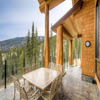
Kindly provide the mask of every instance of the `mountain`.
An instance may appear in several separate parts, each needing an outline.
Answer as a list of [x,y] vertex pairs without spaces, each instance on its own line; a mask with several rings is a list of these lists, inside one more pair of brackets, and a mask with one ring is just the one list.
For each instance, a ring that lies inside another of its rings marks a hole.
[[[14,48],[24,46],[26,42],[26,37],[17,37],[15,38],[2,41],[0,41],[0,49],[5,52],[9,50],[10,48]],[[39,36],[38,39],[39,41],[43,41],[44,39],[44,37],[43,36]]]

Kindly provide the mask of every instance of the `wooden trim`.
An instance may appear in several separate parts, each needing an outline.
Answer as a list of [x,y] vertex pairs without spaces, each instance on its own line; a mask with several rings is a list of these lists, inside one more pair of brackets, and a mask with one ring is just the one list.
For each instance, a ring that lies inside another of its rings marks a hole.
[[95,0],[95,7],[97,4],[97,0]]
[[82,0],[79,0],[67,13],[57,22],[52,26],[52,30],[55,30],[59,25],[63,24],[65,20],[75,12],[78,8],[82,6]]
[[98,79],[97,75],[95,73],[95,79],[97,83],[98,88],[100,91],[100,81]]

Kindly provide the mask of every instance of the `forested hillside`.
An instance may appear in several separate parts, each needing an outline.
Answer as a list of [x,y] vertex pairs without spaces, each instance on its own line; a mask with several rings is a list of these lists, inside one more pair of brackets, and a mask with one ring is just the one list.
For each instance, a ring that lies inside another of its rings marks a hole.
[[[4,51],[2,52],[7,52],[8,51],[12,48],[15,48],[24,46],[26,42],[26,37],[17,37],[15,38],[3,41],[0,41],[0,50]],[[38,41],[40,41],[40,42],[44,40],[44,36],[38,36]]]

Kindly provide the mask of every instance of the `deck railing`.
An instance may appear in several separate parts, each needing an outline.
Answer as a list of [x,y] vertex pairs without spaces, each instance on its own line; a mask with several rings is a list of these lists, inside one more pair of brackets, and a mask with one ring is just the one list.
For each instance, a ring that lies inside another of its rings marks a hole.
[[4,86],[6,90],[7,85],[6,87],[7,83],[7,61],[5,60],[4,73],[5,73],[4,76]]
[[[11,65],[9,65],[8,61],[5,58],[3,66],[4,66],[3,68],[5,69],[3,70],[3,76],[2,79],[0,79],[0,87],[4,87],[4,89],[6,89],[8,84],[9,84],[13,82],[12,76],[15,76],[19,78],[22,78],[23,73],[24,74],[24,69],[25,67],[22,68],[20,69],[20,68],[17,68],[17,71],[16,71],[16,68],[14,72],[12,72],[12,69],[11,70],[9,66],[11,66]],[[28,66],[28,67],[32,67],[32,70],[34,70],[41,67],[41,66],[40,64],[35,64],[31,66]],[[16,66],[13,66],[14,69]],[[23,62],[26,63],[23,61]],[[25,66],[25,63],[24,66]],[[24,59],[23,59],[24,60]]]

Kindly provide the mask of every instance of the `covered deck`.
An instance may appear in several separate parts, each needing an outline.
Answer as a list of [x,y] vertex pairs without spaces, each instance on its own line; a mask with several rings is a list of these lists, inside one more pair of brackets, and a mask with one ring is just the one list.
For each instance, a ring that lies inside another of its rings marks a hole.
[[[63,88],[64,96],[62,96],[62,91],[59,90],[59,97],[58,95],[59,100],[100,100],[100,93],[97,87],[97,85],[83,81],[81,79],[81,73],[82,75],[81,70],[81,68],[79,67],[70,67],[70,66],[66,68],[66,71],[67,73],[63,79]],[[10,84],[6,90],[2,89],[0,89],[0,100],[13,100],[14,87],[13,84],[14,83]],[[19,100],[19,95],[17,95],[16,98],[16,100]],[[55,94],[54,100],[58,100],[56,95]]]
[[[81,67],[70,67],[70,66],[65,69],[65,70],[67,74],[64,76],[62,81],[63,87],[63,91],[62,91],[59,89],[58,93],[55,95],[53,100],[88,100],[100,100],[100,93],[98,89],[96,84],[89,83],[84,81],[82,81],[82,72]],[[77,11],[78,9],[79,11],[82,4],[82,2],[81,0],[75,4],[70,11],[63,16],[52,28],[53,31],[57,33],[57,37],[56,58],[56,64],[60,64],[63,65],[63,37],[68,40],[70,41],[69,52],[69,64],[72,65],[73,63],[72,46],[72,42],[74,37],[82,37],[81,31],[82,27],[80,23],[75,19],[74,20],[73,13],[74,15]],[[40,11],[43,13],[45,13],[45,33],[44,50],[44,66],[47,67],[48,67],[49,61],[49,26],[49,10],[53,8],[57,5],[63,1],[64,0],[58,0],[57,2],[53,0],[38,0],[40,5]],[[13,99],[14,87],[13,83],[11,84],[10,84],[6,90],[2,89],[0,89],[0,99],[3,100],[11,100]],[[19,100],[19,95],[18,95],[16,99],[17,100]],[[41,98],[38,100],[42,100]]]
[[[76,37],[80,37],[82,36],[81,31],[82,28],[80,23],[78,22],[80,21],[75,20],[73,16],[73,14],[75,14],[79,9],[80,11],[80,9],[82,5],[82,0],[80,0],[69,10],[70,11],[66,13],[58,22],[53,25],[52,29],[55,33],[56,32],[57,35],[55,36],[57,37],[56,40],[56,64],[60,64],[63,65],[63,37],[67,40],[71,41],[70,42],[69,49],[69,64],[72,65],[73,65],[73,57],[72,53],[73,49],[72,51],[73,38]],[[41,13],[45,13],[45,33],[44,48],[44,67],[48,67],[49,63],[50,54],[49,49],[50,51],[49,44],[49,10],[53,9],[55,7],[59,4],[65,0],[56,0],[58,1],[50,0],[38,0],[39,2],[39,6]]]

